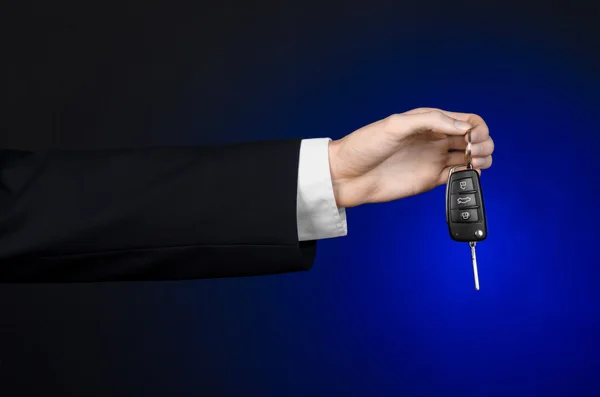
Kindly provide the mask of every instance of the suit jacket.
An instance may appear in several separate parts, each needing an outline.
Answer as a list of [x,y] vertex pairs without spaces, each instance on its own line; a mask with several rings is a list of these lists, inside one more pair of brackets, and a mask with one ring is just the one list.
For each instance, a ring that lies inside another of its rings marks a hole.
[[35,152],[0,150],[0,282],[78,282],[144,280],[168,280],[259,275],[306,270],[311,267],[316,253],[316,241],[298,242],[296,222],[296,197],[300,140],[285,140],[203,147],[167,147],[86,151],[45,151]]

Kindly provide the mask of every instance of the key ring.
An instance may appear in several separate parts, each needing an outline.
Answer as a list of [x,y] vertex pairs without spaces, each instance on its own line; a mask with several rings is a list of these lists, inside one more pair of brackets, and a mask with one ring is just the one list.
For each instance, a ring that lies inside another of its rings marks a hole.
[[471,132],[474,127],[470,129],[469,129],[467,133],[467,145],[465,153],[467,167],[470,169],[473,169],[472,162],[472,153],[471,146],[472,148],[471,139]]
[[[446,196],[448,196],[449,186],[450,179],[452,174],[459,168],[464,167],[468,169],[473,169],[472,160],[472,153],[471,146],[472,148],[471,137],[471,131],[476,127],[473,127],[467,131],[467,145],[465,150],[465,154],[466,162],[465,164],[456,165],[451,167],[448,174],[448,179],[446,185]],[[448,204],[446,201],[446,211],[447,219],[446,217],[447,222],[449,221],[448,216]]]

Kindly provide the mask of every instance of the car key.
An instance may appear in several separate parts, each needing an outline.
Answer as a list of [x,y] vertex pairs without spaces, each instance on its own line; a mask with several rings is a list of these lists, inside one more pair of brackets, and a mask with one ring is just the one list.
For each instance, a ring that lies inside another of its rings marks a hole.
[[[466,151],[466,164],[454,166],[450,170],[446,190],[446,220],[448,224],[450,236],[454,240],[460,242],[468,242],[470,247],[475,285],[476,290],[479,290],[479,281],[475,247],[477,242],[483,241],[487,236],[487,225],[482,191],[478,172],[473,168],[471,160],[471,130],[467,132],[468,140]],[[465,168],[464,170],[456,171],[460,168]]]

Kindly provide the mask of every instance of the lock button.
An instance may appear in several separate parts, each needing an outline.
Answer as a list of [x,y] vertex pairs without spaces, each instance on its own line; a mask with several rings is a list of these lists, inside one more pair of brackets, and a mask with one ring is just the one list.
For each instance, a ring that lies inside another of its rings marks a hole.
[[458,193],[465,192],[474,191],[474,188],[472,178],[466,178],[458,180],[457,180],[452,183],[451,192],[452,193]]

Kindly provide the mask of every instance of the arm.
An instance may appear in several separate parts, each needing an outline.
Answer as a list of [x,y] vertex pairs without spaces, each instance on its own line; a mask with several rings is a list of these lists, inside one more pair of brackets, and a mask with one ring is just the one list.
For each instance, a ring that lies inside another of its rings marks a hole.
[[346,235],[344,208],[400,199],[427,191],[446,182],[450,167],[464,162],[462,150],[466,147],[465,132],[471,129],[473,165],[478,171],[491,167],[494,143],[481,116],[424,108],[419,108],[371,123],[336,141],[306,146],[301,140],[261,142],[214,147],[185,147],[74,152],[45,152],[0,151],[0,282],[47,282],[180,279],[270,274],[308,269],[313,263],[317,239]]
[[310,269],[315,256],[316,244],[315,240],[301,241],[302,227],[297,227],[297,195],[300,140],[249,143],[212,147],[183,147],[82,151],[44,152],[0,151],[0,282],[55,282],[174,279],[259,275]]

